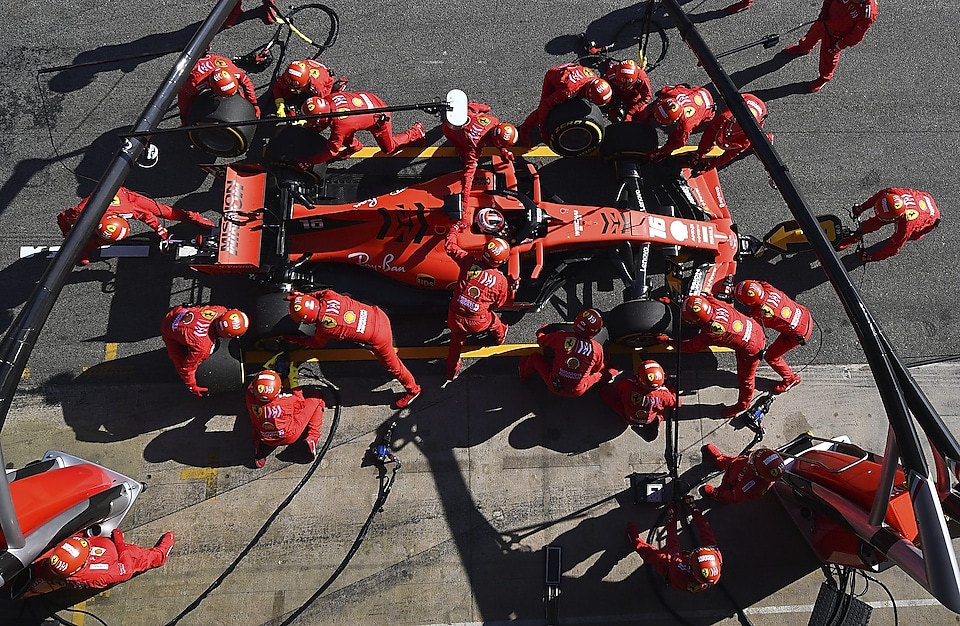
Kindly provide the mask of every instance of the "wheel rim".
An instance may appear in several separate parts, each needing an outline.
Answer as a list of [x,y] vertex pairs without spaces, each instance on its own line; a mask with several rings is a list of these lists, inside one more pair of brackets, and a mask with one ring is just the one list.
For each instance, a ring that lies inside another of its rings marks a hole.
[[591,148],[596,144],[596,135],[590,128],[584,127],[572,127],[562,131],[557,137],[556,141],[559,147],[568,152],[581,152]]

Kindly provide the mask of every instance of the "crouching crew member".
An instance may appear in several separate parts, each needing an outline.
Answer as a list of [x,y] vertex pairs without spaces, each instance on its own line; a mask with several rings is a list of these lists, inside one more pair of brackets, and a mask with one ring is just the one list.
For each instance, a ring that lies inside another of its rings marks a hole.
[[[667,410],[678,408],[681,403],[672,384],[667,382],[665,372],[658,362],[653,360],[647,360],[642,362],[635,376],[624,378],[601,387],[600,394],[605,403],[626,421],[629,425],[637,427],[637,431],[644,440],[653,441],[657,438],[660,426]],[[609,376],[615,380],[620,372],[611,369]]]
[[712,458],[719,469],[725,471],[720,486],[716,488],[709,484],[702,486],[703,494],[725,504],[745,502],[761,498],[784,472],[784,462],[780,454],[773,450],[762,448],[752,451],[749,455],[731,456],[723,454],[713,443],[703,446],[704,455]]
[[290,445],[304,438],[311,460],[316,459],[325,405],[323,398],[318,395],[306,395],[299,386],[295,365],[290,363],[289,393],[283,390],[283,380],[279,373],[270,369],[263,369],[249,385],[246,396],[246,404],[252,425],[255,444],[254,460],[257,468],[262,468],[271,450],[282,445]]
[[566,397],[580,397],[592,386],[607,375],[603,348],[594,338],[603,326],[601,314],[596,309],[588,308],[578,313],[573,324],[573,330],[560,330],[548,333],[543,326],[537,333],[537,343],[543,348],[549,348],[552,352],[552,361],[538,353],[523,357],[519,360],[519,375],[522,382],[526,382],[533,373],[537,372],[550,390],[558,395]]
[[209,389],[198,384],[196,378],[198,366],[211,355],[216,347],[216,337],[233,338],[242,336],[249,329],[249,319],[242,311],[217,305],[199,305],[194,307],[177,306],[170,310],[162,321],[161,332],[168,354],[175,366],[178,374],[190,392],[199,397],[204,395]]

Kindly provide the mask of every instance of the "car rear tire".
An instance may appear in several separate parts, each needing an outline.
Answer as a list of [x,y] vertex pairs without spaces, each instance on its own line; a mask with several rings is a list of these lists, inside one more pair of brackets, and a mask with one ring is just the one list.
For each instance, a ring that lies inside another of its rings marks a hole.
[[226,392],[236,391],[242,388],[245,382],[242,352],[238,338],[227,340],[222,338],[217,341],[215,349],[211,356],[202,362],[196,371],[196,379],[199,386],[208,388],[208,393],[212,394]]
[[286,299],[286,293],[269,293],[258,297],[252,317],[249,333],[252,339],[276,338],[285,335],[295,335],[299,334],[300,325],[289,317],[289,303]]
[[314,130],[301,126],[287,126],[279,126],[264,150],[264,163],[277,179],[278,184],[295,181],[309,186],[322,184],[327,170],[327,163],[313,164],[306,172],[292,167],[296,164],[304,162],[323,149],[327,140]]
[[[187,120],[188,125],[201,125],[256,120],[254,105],[239,95],[224,98],[207,91],[198,95],[190,109],[191,114]],[[248,150],[256,130],[256,125],[245,125],[193,130],[188,132],[189,139],[196,147],[214,156],[231,157],[239,156]]]
[[673,308],[657,300],[632,300],[620,304],[607,314],[604,317],[611,341],[617,344],[633,348],[646,347],[660,343],[658,336],[663,335],[674,337],[678,322]]
[[544,142],[556,153],[563,156],[574,157],[586,154],[600,146],[604,135],[604,117],[597,106],[581,98],[573,98],[553,108],[548,114],[544,126]]

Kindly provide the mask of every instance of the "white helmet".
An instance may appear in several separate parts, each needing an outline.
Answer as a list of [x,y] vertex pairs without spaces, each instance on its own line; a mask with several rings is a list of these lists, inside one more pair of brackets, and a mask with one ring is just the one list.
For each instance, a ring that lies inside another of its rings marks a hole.
[[498,235],[502,233],[505,228],[506,224],[505,218],[501,212],[494,208],[482,208],[477,212],[475,220],[478,228],[482,233],[493,235]]

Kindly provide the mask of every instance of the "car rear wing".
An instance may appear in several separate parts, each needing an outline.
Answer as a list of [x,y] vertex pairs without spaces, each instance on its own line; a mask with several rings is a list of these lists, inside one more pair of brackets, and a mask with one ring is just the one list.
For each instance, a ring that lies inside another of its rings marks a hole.
[[192,268],[205,274],[245,274],[262,272],[260,260],[261,254],[267,173],[259,168],[244,168],[231,166],[226,169],[226,179],[224,188],[223,211],[220,224],[217,256],[214,264],[191,264]]

